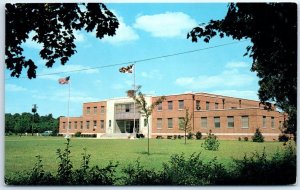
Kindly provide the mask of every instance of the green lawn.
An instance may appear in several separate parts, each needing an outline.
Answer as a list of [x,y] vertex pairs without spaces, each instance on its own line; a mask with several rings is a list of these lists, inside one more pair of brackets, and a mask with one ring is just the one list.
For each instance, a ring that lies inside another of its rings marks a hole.
[[[83,149],[86,148],[88,154],[91,154],[91,159],[90,166],[96,165],[103,166],[107,165],[109,161],[118,161],[121,168],[139,159],[142,165],[149,168],[161,169],[163,162],[167,162],[172,154],[180,154],[183,152],[187,156],[194,152],[198,153],[201,152],[202,158],[205,160],[209,160],[217,156],[218,161],[229,167],[233,157],[234,158],[242,158],[246,153],[250,153],[255,151],[262,152],[265,146],[266,152],[271,154],[283,149],[282,143],[278,142],[268,142],[260,143],[232,141],[220,141],[219,151],[210,151],[204,150],[201,146],[202,140],[188,140],[186,146],[183,139],[172,140],[150,139],[150,155],[147,155],[147,139],[127,140],[105,140],[95,139],[71,138],[71,159],[74,165],[74,168],[78,168],[82,157]],[[32,168],[36,162],[35,156],[41,155],[45,170],[55,173],[57,169],[58,161],[56,151],[59,148],[64,149],[66,141],[63,137],[27,137],[9,136],[5,138],[5,175],[24,170],[28,170]]]

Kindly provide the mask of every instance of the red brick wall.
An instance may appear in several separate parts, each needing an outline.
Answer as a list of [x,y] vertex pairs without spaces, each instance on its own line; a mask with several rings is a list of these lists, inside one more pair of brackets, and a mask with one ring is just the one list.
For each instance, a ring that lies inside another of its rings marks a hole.
[[[68,132],[71,134],[74,134],[79,131],[84,134],[84,133],[88,134],[105,133],[106,123],[106,103],[107,102],[104,101],[100,102],[96,102],[84,103],[83,106],[83,116],[79,117],[70,117],[71,127]],[[63,117],[61,118],[60,119],[60,130],[59,128],[60,133],[64,133],[63,134],[67,132],[67,123],[68,118],[67,117]],[[63,129],[63,122],[65,122],[66,124],[66,129]],[[81,120],[83,125],[82,129],[81,130],[80,124]],[[87,111],[88,106],[90,108],[90,112],[88,114]],[[101,119],[103,122],[103,128],[101,128]],[[75,123],[77,120],[77,129],[75,129]],[[87,121],[89,121],[89,127],[87,130]],[[96,121],[96,127],[94,127],[94,121]],[[101,106],[104,108],[102,113]],[[95,106],[95,111],[94,109]]]

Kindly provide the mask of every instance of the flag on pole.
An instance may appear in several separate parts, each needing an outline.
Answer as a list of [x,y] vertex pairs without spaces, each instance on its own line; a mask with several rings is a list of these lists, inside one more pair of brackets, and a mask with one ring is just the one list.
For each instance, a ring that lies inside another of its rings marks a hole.
[[68,84],[70,79],[70,76],[63,78],[61,78],[58,80],[59,84]]
[[119,70],[119,72],[124,73],[133,73],[133,65],[133,64],[126,67],[121,67]]

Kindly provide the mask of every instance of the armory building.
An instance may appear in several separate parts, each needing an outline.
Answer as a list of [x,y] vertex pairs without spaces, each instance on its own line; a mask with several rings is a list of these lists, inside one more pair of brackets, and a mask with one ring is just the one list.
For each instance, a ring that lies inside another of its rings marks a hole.
[[[266,110],[262,104],[258,101],[230,97],[205,93],[186,93],[184,94],[168,95],[164,101],[154,109],[149,119],[150,138],[174,136],[175,135],[185,135],[182,129],[181,120],[185,117],[187,108],[192,116],[191,121],[191,129],[193,133],[200,132],[205,135],[210,131],[219,137],[219,139],[226,139],[235,140],[246,137],[251,138],[258,127],[267,140],[277,140],[285,119],[284,114],[277,111],[273,104],[271,110]],[[83,103],[82,117],[60,117],[59,129],[59,133],[63,135],[68,134],[74,134],[77,132],[84,134],[94,135],[98,138],[128,138],[135,131],[147,137],[148,127],[144,116],[140,114],[138,105],[134,106],[133,98],[114,98],[96,102]],[[145,99],[149,106],[154,101],[159,97],[153,96],[146,96]]]

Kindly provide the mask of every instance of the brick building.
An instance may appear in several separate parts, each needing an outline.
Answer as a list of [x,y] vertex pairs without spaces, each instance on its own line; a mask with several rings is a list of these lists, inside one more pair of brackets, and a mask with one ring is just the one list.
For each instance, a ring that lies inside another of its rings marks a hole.
[[[274,105],[271,110],[267,110],[257,101],[212,94],[202,93],[185,93],[187,94],[168,95],[163,103],[156,107],[149,119],[150,138],[161,137],[165,137],[177,135],[184,135],[180,122],[185,116],[185,109],[188,109],[192,116],[191,123],[191,129],[193,133],[200,131],[205,136],[210,130],[221,139],[237,140],[240,136],[242,139],[247,136],[250,140],[256,129],[259,128],[266,140],[277,140],[284,121],[284,114],[277,111]],[[103,101],[84,103],[82,117],[69,117],[69,128],[67,127],[68,117],[60,117],[59,134],[74,134],[79,131],[83,134],[93,134],[100,138],[111,137],[120,135],[126,137],[130,136],[134,130],[147,136],[147,125],[144,116],[139,113],[139,107],[134,105],[133,99],[128,98],[116,98]],[[145,96],[147,102],[149,105],[159,97]]]

